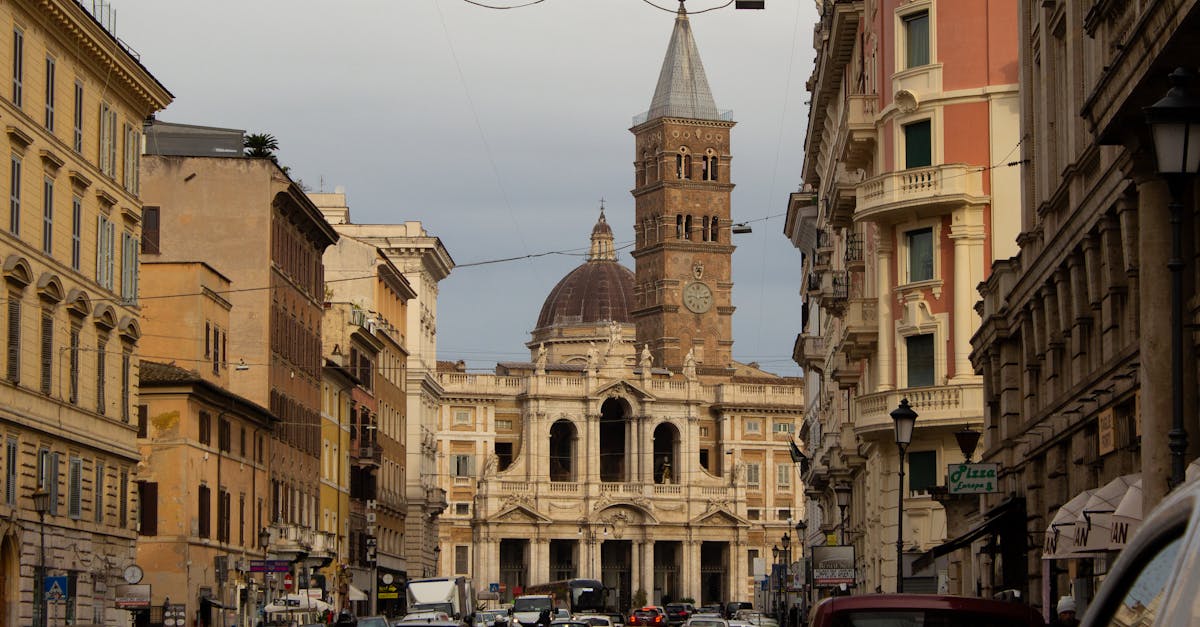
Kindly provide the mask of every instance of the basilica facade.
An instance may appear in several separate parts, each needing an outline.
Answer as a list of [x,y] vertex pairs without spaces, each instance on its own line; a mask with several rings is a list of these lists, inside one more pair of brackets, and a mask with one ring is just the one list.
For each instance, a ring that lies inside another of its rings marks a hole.
[[618,262],[612,230],[601,207],[587,260],[551,289],[528,341],[529,361],[497,364],[493,374],[468,373],[464,364],[439,363],[442,393],[437,431],[437,471],[449,505],[439,518],[438,573],[471,576],[479,589],[496,586],[507,599],[529,585],[577,577],[601,580],[608,592],[608,606],[627,611],[635,602],[658,603],[689,598],[697,604],[754,599],[755,579],[763,574],[802,517],[803,491],[790,448],[805,407],[801,380],[776,376],[732,359],[732,328],[730,132],[735,124],[715,107],[686,13],[680,9],[649,111],[635,119],[633,270]]

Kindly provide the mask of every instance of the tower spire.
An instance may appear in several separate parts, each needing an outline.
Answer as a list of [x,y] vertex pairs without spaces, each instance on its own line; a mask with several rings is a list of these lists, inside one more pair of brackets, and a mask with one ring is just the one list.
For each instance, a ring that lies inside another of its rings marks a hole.
[[662,117],[675,117],[710,120],[719,120],[720,116],[712,96],[700,56],[690,26],[684,0],[680,0],[675,24],[646,120]]

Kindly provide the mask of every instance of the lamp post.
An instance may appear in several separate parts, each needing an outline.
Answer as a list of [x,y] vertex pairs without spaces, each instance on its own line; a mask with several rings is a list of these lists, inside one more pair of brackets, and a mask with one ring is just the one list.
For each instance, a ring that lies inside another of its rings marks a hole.
[[795,526],[799,550],[798,561],[802,570],[803,580],[800,591],[801,596],[800,601],[800,612],[801,622],[806,614],[808,602],[809,577],[807,568],[808,562],[805,553],[807,522],[803,519],[799,519]]
[[1192,89],[1194,78],[1192,71],[1177,67],[1169,76],[1171,87],[1161,100],[1143,110],[1151,130],[1159,174],[1167,181],[1171,198],[1168,206],[1171,235],[1171,255],[1167,263],[1171,276],[1171,339],[1172,427],[1168,434],[1168,444],[1172,458],[1170,485],[1173,489],[1184,481],[1185,474],[1185,456],[1188,438],[1183,415],[1183,313],[1182,290],[1183,285],[1182,224],[1183,203],[1181,199],[1186,185],[1200,169],[1200,103]]
[[906,450],[911,441],[914,425],[918,415],[910,406],[907,398],[902,398],[898,407],[890,413],[895,425],[895,439],[899,452],[899,472],[896,549],[896,593],[903,593],[903,532],[905,477],[905,460]]
[[787,594],[786,581],[790,563],[790,537],[786,531],[781,538],[782,546],[773,547],[773,555],[776,561],[774,571],[777,580],[776,589],[776,616],[781,627],[787,627]]
[[45,514],[49,511],[51,494],[43,487],[39,486],[32,494],[33,505],[39,519],[39,539],[40,543],[39,562],[34,593],[36,608],[37,620],[35,624],[39,627],[44,627],[47,623],[47,604],[45,596],[45,569],[46,559],[44,529],[44,522]]
[[[268,557],[269,552],[268,548],[271,538],[271,533],[268,527],[263,527],[258,534],[259,547],[263,550],[264,562]],[[270,602],[270,589],[268,585],[268,569],[264,569],[263,576],[263,604],[264,606]]]
[[845,545],[845,523],[846,521],[845,516],[846,510],[849,504],[852,492],[851,488],[848,484],[840,483],[833,488],[837,505],[840,512],[840,520],[839,524],[840,534],[840,544]]

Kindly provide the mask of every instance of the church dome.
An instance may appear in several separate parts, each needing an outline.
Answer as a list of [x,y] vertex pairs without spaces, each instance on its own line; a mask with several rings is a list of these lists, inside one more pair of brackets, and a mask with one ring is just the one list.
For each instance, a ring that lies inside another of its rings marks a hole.
[[633,300],[634,273],[616,261],[612,232],[601,209],[600,217],[592,232],[589,256],[587,261],[570,272],[552,289],[542,307],[535,330],[561,325],[589,324],[612,321],[629,324],[632,320],[630,310]]

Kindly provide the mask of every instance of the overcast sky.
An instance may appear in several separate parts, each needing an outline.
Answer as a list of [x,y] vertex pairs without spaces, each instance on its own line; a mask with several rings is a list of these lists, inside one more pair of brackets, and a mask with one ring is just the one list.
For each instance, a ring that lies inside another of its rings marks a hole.
[[[439,359],[465,359],[472,370],[490,370],[496,361],[530,359],[525,345],[550,288],[582,260],[602,197],[619,247],[633,240],[633,155],[632,117],[647,110],[673,25],[677,2],[637,0],[547,0],[521,9],[491,10],[460,0],[205,0],[114,0],[116,33],[176,98],[158,119],[271,133],[278,139],[280,162],[313,191],[346,190],[353,223],[388,223],[417,220],[442,241],[458,265],[569,249],[573,253],[458,268],[440,285]],[[800,181],[816,5],[807,0],[768,0],[765,11],[718,9],[727,0],[689,0],[692,25],[716,104],[738,122],[731,135],[734,221],[751,221],[753,234],[736,236],[734,262],[734,357],[781,374],[799,373],[789,354],[799,326],[800,256],[781,233],[787,198]],[[522,4],[530,0],[480,0],[495,5]],[[627,247],[618,259],[633,268]]]

